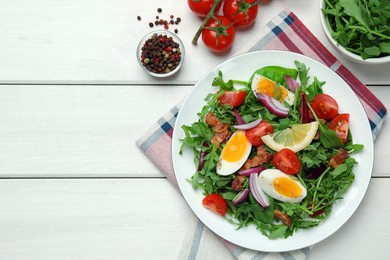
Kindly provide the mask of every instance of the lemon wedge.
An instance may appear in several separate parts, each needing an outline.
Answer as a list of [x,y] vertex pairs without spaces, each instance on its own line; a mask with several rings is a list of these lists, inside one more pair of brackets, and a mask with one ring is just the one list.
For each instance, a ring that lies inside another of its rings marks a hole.
[[284,148],[287,148],[295,152],[295,153],[303,149],[310,144],[315,136],[318,129],[318,123],[317,121],[305,124],[297,124],[292,126],[291,128],[287,128],[262,137],[261,138],[262,140],[267,146],[276,151],[279,151]]

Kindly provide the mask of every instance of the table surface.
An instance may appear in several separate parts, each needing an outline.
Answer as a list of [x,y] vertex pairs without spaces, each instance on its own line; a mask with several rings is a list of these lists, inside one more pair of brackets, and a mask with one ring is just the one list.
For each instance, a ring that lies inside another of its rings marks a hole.
[[[276,0],[259,8],[259,16],[254,26],[244,31],[239,31],[234,48],[223,55],[211,54],[200,42],[198,46],[191,45],[191,40],[201,21],[190,12],[185,1],[84,0],[50,1],[4,0],[0,9],[0,175],[0,259],[177,259],[191,211],[181,196],[135,145],[135,141],[166,111],[185,97],[197,80],[214,66],[240,52],[240,47],[254,33],[285,8],[292,10],[323,44],[376,95],[386,106],[390,108],[390,64],[377,66],[357,64],[344,59],[328,43],[321,29],[319,18],[319,1]],[[390,251],[390,225],[387,221],[390,217],[390,171],[386,161],[389,156],[390,129],[385,123],[375,143],[375,159],[371,182],[365,197],[360,206],[347,223],[332,236],[316,245],[311,254],[311,259],[368,259],[374,251],[378,259],[386,259]],[[160,80],[147,76],[137,64],[135,53],[138,42],[143,35],[152,30],[147,24],[155,19],[159,7],[164,8],[160,16],[166,19],[171,15],[183,18],[177,28],[186,48],[186,60],[180,73],[168,79]],[[143,18],[137,22],[137,15]]]

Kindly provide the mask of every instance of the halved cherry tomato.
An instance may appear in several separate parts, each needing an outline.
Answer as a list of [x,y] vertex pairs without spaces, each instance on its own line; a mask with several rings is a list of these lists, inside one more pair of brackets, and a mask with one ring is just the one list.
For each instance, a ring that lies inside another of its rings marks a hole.
[[300,168],[301,168],[301,164],[298,157],[292,150],[285,148],[284,148],[275,154],[272,160],[272,164],[278,169],[283,172],[287,174],[293,175],[299,172]]
[[326,94],[318,94],[313,100],[311,105],[315,113],[318,117],[318,118],[328,120],[328,119],[332,119],[334,117],[338,114],[338,105],[337,103],[330,95]]
[[251,129],[245,131],[245,134],[250,143],[255,146],[260,146],[264,144],[262,140],[261,141],[261,137],[265,135],[272,134],[274,131],[274,129],[272,125],[265,121],[261,121],[257,126]]
[[206,27],[202,31],[202,40],[205,45],[212,51],[217,52],[223,52],[229,49],[232,45],[234,41],[235,37],[235,29],[232,22],[224,16],[215,16],[216,19],[212,18],[206,23]]
[[330,130],[334,130],[338,136],[339,136],[343,143],[345,143],[347,139],[349,126],[349,114],[340,114],[333,118],[329,124],[329,128]]
[[[189,6],[192,12],[201,17],[206,17],[212,8],[214,4],[214,0],[187,0]],[[220,8],[222,1],[218,4],[218,5],[215,10],[215,13],[217,13]]]
[[219,101],[221,105],[226,104],[227,104],[233,107],[237,107],[241,105],[245,100],[246,96],[246,92],[244,91],[225,91],[223,95],[218,98]]
[[213,193],[208,195],[202,200],[202,205],[216,213],[222,216],[223,216],[226,214],[227,208],[227,204],[223,197],[222,196],[218,194]]
[[257,0],[224,0],[223,11],[224,15],[232,21],[236,27],[247,27],[254,23],[258,13],[258,4]]

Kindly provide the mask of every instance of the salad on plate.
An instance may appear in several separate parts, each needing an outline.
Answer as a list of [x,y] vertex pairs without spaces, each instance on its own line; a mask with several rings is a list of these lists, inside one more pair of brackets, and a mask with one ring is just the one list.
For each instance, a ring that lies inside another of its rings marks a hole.
[[181,126],[185,134],[179,153],[188,148],[193,150],[196,170],[188,182],[195,190],[201,189],[204,195],[201,205],[224,218],[238,229],[253,225],[264,235],[271,239],[286,238],[293,235],[296,230],[315,227],[325,220],[330,213],[335,202],[341,199],[355,179],[353,169],[357,162],[351,155],[360,152],[364,146],[353,142],[353,136],[349,128],[350,113],[340,113],[338,102],[331,96],[323,92],[323,86],[327,83],[316,78],[308,78],[308,69],[304,63],[295,60],[295,67],[267,66],[257,69],[248,80],[224,79],[221,70],[211,83],[215,88],[215,92],[209,93],[205,99],[206,103],[198,114],[198,120],[190,125]]

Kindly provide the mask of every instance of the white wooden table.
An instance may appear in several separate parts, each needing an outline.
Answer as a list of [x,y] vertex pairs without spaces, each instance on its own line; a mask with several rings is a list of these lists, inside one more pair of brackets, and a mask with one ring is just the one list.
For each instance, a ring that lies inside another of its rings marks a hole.
[[[151,124],[186,95],[196,81],[211,68],[233,55],[249,36],[285,8],[292,10],[313,33],[389,108],[390,104],[390,65],[374,66],[359,65],[343,59],[327,42],[320,26],[318,0],[276,0],[260,9],[256,24],[248,30],[240,32],[233,49],[224,55],[211,54],[201,43],[195,48],[190,42],[201,21],[189,11],[186,1],[84,0],[50,1],[2,0],[0,10],[0,254],[1,259],[176,259],[182,242],[190,212],[188,206],[162,175],[136,147],[135,142]],[[375,144],[375,164],[369,189],[361,205],[349,221],[334,235],[314,247],[310,259],[365,259],[374,256],[378,259],[385,259],[389,257],[390,231],[390,171],[388,165],[390,138],[390,129],[386,123]],[[159,17],[180,16],[183,22],[177,27],[186,48],[186,61],[180,73],[167,80],[152,79],[142,71],[135,58],[135,50],[140,37],[150,31],[148,23],[154,19],[160,6],[163,10]],[[143,17],[137,22],[136,15]]]

